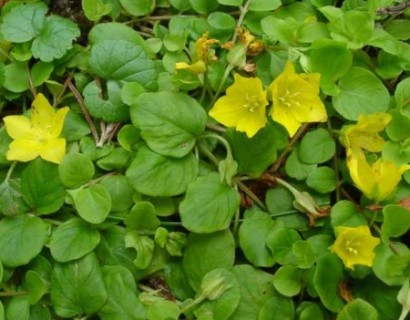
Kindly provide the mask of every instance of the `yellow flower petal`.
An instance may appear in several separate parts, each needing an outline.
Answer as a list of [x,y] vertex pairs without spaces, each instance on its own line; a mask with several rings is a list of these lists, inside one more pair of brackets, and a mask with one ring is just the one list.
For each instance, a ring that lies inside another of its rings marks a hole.
[[57,110],[57,111],[54,116],[53,120],[53,124],[51,128],[50,129],[50,134],[52,137],[53,138],[58,138],[61,133],[63,129],[65,118],[69,110],[69,108],[68,107],[64,107],[62,108]]
[[51,126],[54,125],[54,118],[55,112],[43,94],[39,93],[36,97],[32,104],[31,113],[31,119],[33,126],[38,128],[42,130],[48,131]]
[[218,99],[213,107],[209,112],[210,116],[222,124],[228,127],[236,127],[237,131],[246,132],[247,136],[251,137],[255,135],[257,131],[264,127],[267,122],[265,112],[268,102],[266,96],[266,91],[263,90],[263,86],[261,80],[257,78],[246,78],[236,74],[234,76],[234,83],[226,91],[226,95]]
[[22,139],[18,139],[11,142],[8,150],[6,156],[9,161],[15,161],[27,162],[33,160],[39,156],[40,154],[41,143],[35,140]]
[[391,116],[386,113],[376,113],[369,115],[359,115],[358,122],[354,125],[343,126],[340,138],[342,143],[348,148],[361,148],[371,152],[381,152],[385,141],[379,134],[380,132],[384,130],[387,125],[391,120]]
[[362,150],[358,149],[350,150],[349,148],[347,156],[347,165],[352,179],[356,186],[364,193],[366,197],[371,198],[376,186],[376,178],[373,171],[371,166],[368,163]]
[[13,139],[28,139],[36,135],[37,133],[35,129],[32,126],[30,119],[24,116],[18,116],[12,115],[14,116],[8,116],[3,119],[7,133]]
[[285,66],[284,71],[273,81],[269,87],[273,102],[273,106],[271,115],[273,120],[281,124],[287,129],[290,136],[292,137],[300,126],[305,122],[322,122],[327,120],[327,115],[325,107],[319,96],[319,90],[320,74],[296,74],[292,62],[288,61]]
[[188,64],[184,62],[179,62],[175,64],[175,70],[186,70],[191,72],[195,74],[199,74],[204,73],[207,69],[205,62],[202,60],[198,60],[198,61],[192,64]]
[[65,155],[66,142],[64,138],[60,138],[58,139],[50,140],[43,143],[39,151],[39,155],[45,160],[55,163],[60,164],[63,159]]
[[337,254],[347,268],[354,269],[354,265],[361,265],[372,266],[375,255],[374,249],[381,241],[377,238],[372,236],[368,226],[348,227],[339,226],[335,228],[336,232],[336,239],[334,244],[330,248],[331,251]]

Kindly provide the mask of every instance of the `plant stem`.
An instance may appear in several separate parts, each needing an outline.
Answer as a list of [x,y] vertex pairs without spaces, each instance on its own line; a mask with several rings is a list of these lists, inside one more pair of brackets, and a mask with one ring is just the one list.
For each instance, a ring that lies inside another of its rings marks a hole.
[[233,178],[235,183],[239,188],[242,191],[258,205],[259,207],[265,211],[266,211],[266,207],[262,201],[241,181],[237,178]]
[[67,84],[69,88],[74,95],[88,124],[90,128],[93,137],[96,144],[97,145],[99,141],[99,138],[96,127],[95,127],[94,123],[85,106],[84,101],[81,95],[78,90],[74,85],[71,80],[70,78],[68,82],[67,80]]
[[8,171],[4,181],[7,183],[10,179],[13,172],[17,164],[17,161],[16,161],[12,162],[12,163]]
[[232,42],[235,43],[238,35],[238,30],[241,26],[243,22],[244,18],[247,13],[249,9],[250,3],[251,5],[252,0],[248,0],[243,7],[240,8],[240,15],[238,18],[235,30],[235,32],[232,38]]
[[28,293],[24,291],[9,291],[5,292],[0,292],[0,297],[5,297],[22,296],[27,295]]
[[300,137],[306,130],[309,126],[309,123],[304,123],[299,129],[282,152],[275,163],[271,168],[269,171],[273,173],[275,173],[281,166],[283,162],[288,154],[293,148],[294,145]]

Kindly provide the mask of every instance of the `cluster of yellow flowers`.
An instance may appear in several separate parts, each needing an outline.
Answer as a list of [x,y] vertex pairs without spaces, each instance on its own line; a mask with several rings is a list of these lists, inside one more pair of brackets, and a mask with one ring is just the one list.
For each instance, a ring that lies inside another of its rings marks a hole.
[[320,74],[314,73],[304,74],[297,74],[292,62],[288,61],[283,72],[269,85],[267,90],[264,90],[262,82],[259,78],[251,78],[243,77],[238,74],[234,74],[234,82],[226,91],[226,95],[218,99],[213,107],[209,112],[210,116],[222,124],[228,127],[236,127],[236,130],[246,133],[249,138],[253,137],[267,123],[266,108],[269,104],[268,97],[272,100],[272,106],[270,113],[272,119],[285,127],[291,137],[292,137],[303,123],[308,122],[323,122],[327,120],[327,115],[325,107],[319,96],[319,88]]
[[345,145],[347,153],[347,164],[352,180],[368,199],[372,199],[378,202],[383,200],[392,194],[401,179],[401,175],[407,170],[410,169],[410,165],[405,165],[397,166],[394,162],[380,158],[371,165],[367,162],[365,152],[381,152],[385,141],[379,134],[383,130],[391,120],[391,116],[386,113],[376,113],[369,115],[360,115],[358,121],[355,125],[346,126],[342,129],[341,142]]

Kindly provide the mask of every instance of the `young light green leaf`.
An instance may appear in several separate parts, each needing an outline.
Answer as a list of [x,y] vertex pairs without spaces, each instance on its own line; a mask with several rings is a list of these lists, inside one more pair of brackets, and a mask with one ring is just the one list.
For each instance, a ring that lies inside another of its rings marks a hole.
[[95,170],[94,166],[91,160],[86,155],[79,153],[70,153],[65,156],[63,160],[59,166],[59,175],[62,182],[67,188],[77,188],[86,183],[94,176]]
[[59,16],[48,16],[45,20],[44,24],[38,36],[34,40],[31,49],[34,57],[38,58],[42,61],[46,62],[50,62],[55,59],[62,58],[67,51],[72,48],[73,44],[72,43],[76,38],[80,36],[80,31],[77,25],[70,20]]

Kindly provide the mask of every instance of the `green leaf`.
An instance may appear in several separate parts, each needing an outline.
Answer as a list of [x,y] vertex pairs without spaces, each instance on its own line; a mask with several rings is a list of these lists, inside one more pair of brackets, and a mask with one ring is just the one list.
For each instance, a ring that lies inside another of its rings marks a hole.
[[95,170],[94,166],[91,160],[86,155],[79,153],[70,153],[65,156],[63,160],[59,166],[59,175],[62,182],[67,188],[77,188],[88,182],[94,176]]
[[313,250],[312,246],[308,241],[304,240],[298,240],[293,243],[292,247],[292,251],[294,255],[296,258],[296,264],[298,268],[305,269],[311,268],[315,261],[315,254]]
[[102,89],[98,86],[96,81],[91,82],[83,89],[84,102],[88,110],[92,116],[98,119],[102,119],[106,122],[122,122],[129,119],[129,106],[123,103],[121,99],[121,93],[122,89],[119,81],[110,81],[112,80],[106,82],[106,92],[105,94],[106,98],[103,98]]
[[[230,319],[241,320],[259,319],[259,314],[267,301],[275,295],[275,291],[272,284],[272,275],[259,269],[253,267],[249,265],[237,265],[233,268],[233,272],[237,279],[240,287],[241,299],[239,305]],[[276,305],[278,308],[279,304]]]
[[5,78],[3,86],[8,90],[12,92],[18,93],[26,91],[29,87],[29,73],[27,67],[25,63],[16,63],[18,62],[9,64],[4,67],[4,72]]
[[85,314],[89,315],[101,309],[107,300],[108,296],[103,280],[101,271],[94,253],[91,253],[86,256],[78,260],[62,264],[57,263],[52,273],[51,290],[51,301],[54,309],[58,316],[66,318],[71,318]]
[[339,313],[336,320],[343,320],[362,319],[375,320],[379,319],[377,311],[372,305],[362,299],[358,298],[351,301],[346,305],[344,307]]
[[130,105],[135,104],[136,102],[137,97],[141,94],[145,92],[145,90],[143,86],[137,82],[128,82],[123,85],[121,92],[121,99],[125,104]]
[[32,305],[37,304],[44,295],[48,292],[48,288],[49,286],[46,280],[42,278],[40,274],[34,271],[30,270],[25,274],[25,276],[23,282],[23,286],[25,290],[29,293],[28,296],[28,300],[30,305]]
[[410,212],[406,209],[401,206],[397,205],[389,204],[383,208],[383,218],[384,218],[381,230],[381,234],[383,238],[387,240],[390,237],[399,237],[407,232],[410,228]]
[[312,170],[316,169],[318,165],[314,164],[308,164],[301,162],[301,161],[298,156],[298,150],[294,149],[291,154],[288,158],[285,164],[285,169],[288,176],[294,178],[298,180],[302,180],[308,177],[308,176]]
[[129,162],[131,155],[131,153],[124,148],[120,147],[117,147],[110,153],[97,161],[97,165],[102,169],[108,171],[117,170],[125,168]]
[[100,184],[107,190],[110,195],[111,201],[111,212],[120,212],[127,211],[134,203],[133,195],[136,193],[125,176],[121,175],[107,175],[101,180]]
[[329,253],[323,255],[318,259],[313,281],[316,290],[322,302],[326,308],[333,312],[339,312],[343,308],[344,304],[341,298],[338,293],[338,288],[339,284],[343,277],[343,266],[341,262],[336,255]]
[[228,269],[233,266],[235,255],[235,244],[233,236],[229,230],[222,231],[205,235],[191,233],[188,238],[183,258],[183,267],[189,283],[194,290],[198,290],[203,277],[207,273],[217,268],[224,268]]
[[174,302],[166,300],[162,300],[152,303],[154,304],[149,305],[147,313],[147,319],[150,320],[177,320],[179,319],[180,311],[180,307]]
[[410,79],[406,78],[400,82],[397,86],[394,95],[396,105],[401,112],[403,116],[405,116],[407,120],[408,119],[410,115],[410,96],[409,92],[410,84]]
[[265,127],[260,130],[255,136],[250,139],[245,135],[247,134],[233,130],[228,130],[226,134],[232,149],[234,159],[238,162],[239,172],[250,176],[251,177],[259,177],[268,167],[274,163],[277,157],[277,150],[282,148],[287,144],[288,138],[286,131],[280,126],[276,124],[268,123]]
[[134,261],[135,266],[140,269],[146,269],[150,264],[153,256],[154,248],[154,241],[149,237],[144,235],[140,235],[137,231],[128,231],[124,239],[126,248],[133,248],[138,252]]
[[148,56],[144,48],[139,44],[124,40],[106,40],[104,41],[99,41],[92,46],[89,64],[93,72],[97,75],[107,80],[121,80],[130,82],[135,81],[139,83],[147,89],[153,89],[155,86],[155,80],[157,76],[154,63]]
[[3,22],[0,27],[0,29],[5,39],[11,42],[20,43],[26,42],[32,40],[37,35],[38,35],[43,25],[45,15],[48,9],[44,2],[36,2],[34,3],[22,4],[15,7],[2,17]]
[[184,199],[179,206],[182,225],[191,232],[202,233],[209,233],[222,230],[228,228],[235,213],[239,209],[240,201],[240,196],[236,189],[220,182],[220,176],[216,173],[212,173],[204,177],[200,177],[189,185]]
[[8,216],[12,216],[27,212],[29,209],[23,199],[21,191],[21,186],[20,179],[13,179],[11,180],[4,180],[0,185],[0,210],[4,215]]
[[129,167],[126,173],[131,185],[139,192],[146,195],[155,196],[172,196],[182,194],[187,188],[190,182],[194,180],[198,173],[198,162],[194,155],[190,154],[180,159],[170,158],[162,156],[152,151],[146,147],[142,147],[138,152],[136,157]]
[[155,6],[155,1],[153,0],[140,0],[136,1],[132,0],[119,0],[124,9],[129,13],[134,16],[143,16],[148,14],[154,10]]
[[31,73],[32,81],[34,86],[37,87],[44,83],[50,76],[54,68],[53,64],[45,62],[39,61],[35,63],[31,69]]
[[93,21],[98,21],[105,15],[106,15],[110,13],[112,9],[112,5],[101,0],[82,0],[82,8],[84,13],[88,20]]
[[319,164],[327,161],[331,159],[335,153],[336,148],[336,144],[328,130],[322,128],[318,128],[309,132],[302,138],[298,151],[298,156],[301,161],[307,164]]
[[270,267],[274,265],[275,261],[273,258],[271,250],[267,247],[266,242],[268,236],[275,227],[274,221],[264,212],[255,212],[250,215],[246,216],[239,229],[239,245],[245,256],[253,265],[260,267]]
[[262,307],[259,313],[258,320],[293,320],[295,316],[295,309],[293,301],[280,295],[275,295],[269,298]]
[[334,170],[331,168],[326,166],[322,166],[317,168],[310,173],[306,180],[306,184],[311,188],[316,191],[325,194],[330,193],[336,189],[336,176]]
[[105,266],[101,267],[103,279],[108,295],[108,300],[100,310],[98,310],[98,316],[103,320],[142,320],[146,319],[144,308],[137,296],[137,291],[134,278],[131,272],[126,268],[120,265],[116,265],[114,266]]
[[21,177],[21,188],[23,196],[29,205],[34,209],[37,214],[50,214],[56,212],[64,204],[65,196],[65,190],[60,180],[58,170],[58,165],[45,161],[38,157],[37,159],[29,163],[24,170]]
[[324,316],[322,311],[318,304],[316,304],[312,302],[308,302],[304,301],[299,306],[297,311],[299,315],[299,320],[309,320],[313,319],[318,320],[323,320]]
[[196,141],[197,136],[204,131],[207,118],[204,110],[200,104],[194,99],[183,93],[161,92],[155,93],[145,93],[138,96],[135,104],[131,108],[131,117],[133,124],[141,130],[141,135],[151,149],[162,155],[179,158],[188,154],[192,149]]
[[40,253],[47,238],[47,226],[39,217],[24,215],[20,215],[12,217],[5,217],[0,222],[0,260],[6,267],[15,267],[25,265]]
[[243,1],[244,0],[218,0],[218,3],[223,5],[234,6],[241,6],[241,5]]
[[202,14],[208,14],[215,11],[218,7],[219,5],[217,1],[218,0],[188,0],[192,7],[197,13]]
[[29,304],[29,300],[28,296],[14,296],[16,297],[12,297],[8,304],[6,308],[6,319],[8,319],[29,320],[30,315]]
[[61,262],[67,262],[81,258],[95,249],[100,241],[100,234],[97,229],[94,228],[89,224],[78,218],[72,218],[59,225],[52,234],[50,244],[50,248],[51,254],[56,261]]
[[105,220],[109,213],[111,209],[111,200],[110,195],[105,187],[99,184],[94,184],[85,189],[79,189],[74,192],[70,192],[73,196],[74,204],[77,211],[81,218],[90,223],[95,224],[100,224]]
[[45,19],[44,24],[39,34],[33,41],[31,49],[34,57],[46,62],[50,62],[56,59],[62,58],[68,50],[72,48],[73,44],[72,43],[76,38],[80,36],[80,31],[78,27],[75,23],[68,19],[63,18],[59,16],[50,16]]
[[67,142],[79,140],[90,133],[92,133],[86,121],[80,114],[69,111],[66,116],[63,129],[61,136],[65,138]]
[[334,83],[346,73],[351,68],[353,57],[352,51],[346,48],[346,44],[336,41],[328,39],[321,39],[313,43],[309,52],[308,61],[310,72],[318,72],[321,76],[320,80],[321,86],[325,94],[336,95],[338,94],[338,89],[334,87]]
[[368,115],[377,112],[385,112],[389,109],[390,96],[388,91],[381,81],[371,72],[360,67],[352,67],[339,81],[340,94],[332,98],[333,103],[335,110],[347,120],[357,120],[360,114]]
[[135,204],[133,208],[131,209],[130,213],[125,216],[124,221],[125,225],[130,229],[142,231],[152,230],[156,230],[160,225],[160,220],[157,218],[155,208],[150,202],[142,201]]
[[200,305],[194,312],[198,319],[201,319],[201,315],[207,315],[212,314],[213,319],[224,320],[231,319],[230,317],[238,305],[241,297],[239,285],[233,273],[223,268],[217,268],[207,273],[203,278],[200,286],[200,290],[197,295],[207,297],[207,300]]
[[340,226],[354,227],[367,224],[367,221],[365,217],[357,211],[357,209],[353,203],[347,200],[341,200],[334,205],[331,210],[330,218],[331,224],[333,228]]
[[273,10],[277,8],[282,4],[280,0],[254,0],[250,2],[249,9],[251,11],[268,11]]
[[[403,140],[410,136],[410,118],[404,114],[406,112],[404,107],[403,113],[398,109],[390,111],[390,115],[392,116],[392,120],[388,124],[386,128],[386,132],[389,138],[393,141],[398,141]],[[395,98],[398,91],[396,88]],[[410,81],[409,83],[409,91],[410,89]],[[396,99],[396,105],[397,103],[397,97]],[[397,88],[401,85],[399,84]]]
[[301,270],[291,265],[286,265],[279,268],[276,272],[273,277],[273,284],[276,290],[281,294],[287,297],[291,297],[297,295],[300,291],[302,287],[302,278],[303,274]]
[[301,240],[301,238],[298,232],[292,229],[286,228],[277,228],[271,231],[266,240],[266,245],[271,251],[272,256],[275,261],[282,265],[291,264],[296,264],[296,258],[293,253],[292,248],[295,242]]

